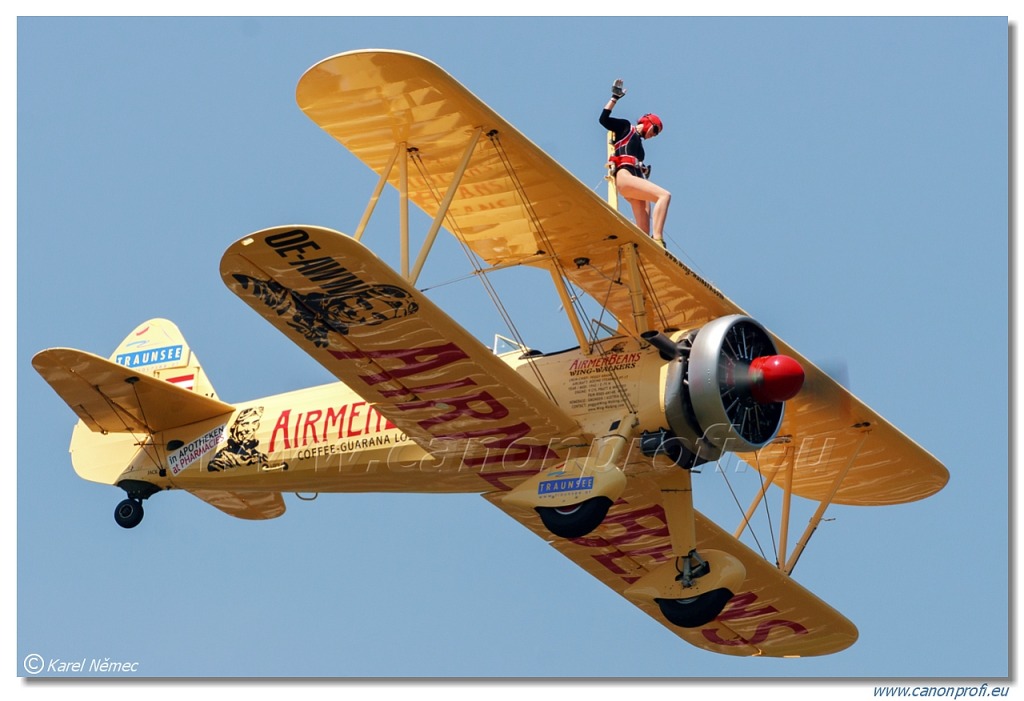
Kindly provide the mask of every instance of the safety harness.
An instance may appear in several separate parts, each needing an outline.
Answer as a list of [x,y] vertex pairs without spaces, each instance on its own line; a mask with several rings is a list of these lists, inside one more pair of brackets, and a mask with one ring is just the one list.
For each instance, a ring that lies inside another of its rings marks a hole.
[[620,168],[628,166],[635,168],[644,178],[648,177],[650,170],[650,166],[645,166],[643,162],[636,157],[631,155],[618,155],[617,152],[625,147],[633,136],[637,133],[635,126],[630,126],[629,130],[620,140],[611,143],[615,154],[609,156],[608,162],[612,165],[611,166],[613,176]]

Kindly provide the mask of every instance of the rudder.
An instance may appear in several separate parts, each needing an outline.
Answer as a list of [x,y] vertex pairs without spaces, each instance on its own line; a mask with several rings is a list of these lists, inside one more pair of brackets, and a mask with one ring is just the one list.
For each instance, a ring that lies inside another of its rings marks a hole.
[[110,357],[110,361],[166,381],[204,396],[216,399],[217,395],[202,368],[198,359],[185,340],[183,335],[175,324],[165,319],[156,318],[146,321],[134,329],[121,343]]

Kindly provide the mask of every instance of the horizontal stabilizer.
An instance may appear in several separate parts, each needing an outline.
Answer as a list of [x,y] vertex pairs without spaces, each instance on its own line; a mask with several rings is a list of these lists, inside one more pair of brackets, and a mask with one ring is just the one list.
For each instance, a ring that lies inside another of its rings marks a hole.
[[264,520],[278,517],[285,513],[286,509],[282,495],[277,492],[247,492],[203,489],[187,490],[195,496],[231,516],[248,520]]
[[83,351],[65,348],[43,350],[32,359],[33,366],[87,426],[93,431],[108,433],[154,433],[234,412],[234,407],[218,400],[200,395],[169,382]]

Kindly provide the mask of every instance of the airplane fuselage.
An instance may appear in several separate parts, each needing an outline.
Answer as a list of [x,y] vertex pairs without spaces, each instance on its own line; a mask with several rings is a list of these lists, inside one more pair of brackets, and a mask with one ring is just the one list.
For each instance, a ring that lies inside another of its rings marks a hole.
[[[141,444],[129,435],[95,434],[81,425],[76,428],[72,449],[73,462],[81,477],[110,483],[128,479],[147,482],[161,489],[210,489],[297,492],[479,492],[510,488],[525,476],[536,474],[536,469],[518,469],[514,457],[468,467],[457,453],[438,457],[421,447],[344,383],[336,382],[235,404],[236,412],[155,434],[151,440]],[[633,407],[645,407],[640,423],[654,430],[665,425],[661,396],[645,397],[641,393],[660,393],[665,364],[654,350],[626,337],[605,341],[600,351],[587,354],[577,348],[547,355],[525,356],[517,351],[500,357],[532,383],[541,387],[580,424],[579,436],[565,436],[558,450],[559,463],[570,453],[585,454],[596,437]],[[94,477],[99,462],[113,466],[118,461],[124,471],[115,479]],[[652,470],[652,461],[634,449],[625,468]],[[438,443],[444,440],[444,426],[437,427]]]

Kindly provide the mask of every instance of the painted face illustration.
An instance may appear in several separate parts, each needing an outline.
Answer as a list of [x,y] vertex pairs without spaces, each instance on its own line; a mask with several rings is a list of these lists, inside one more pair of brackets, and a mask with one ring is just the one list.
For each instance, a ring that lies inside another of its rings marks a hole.
[[254,440],[258,431],[263,410],[263,407],[251,407],[240,412],[236,420],[230,430],[230,436],[232,440],[240,444],[245,444]]
[[229,431],[229,439],[227,443],[208,463],[207,470],[213,472],[223,471],[240,467],[255,466],[261,468],[267,467],[267,456],[259,448],[259,442],[257,436],[264,407],[250,407],[240,411]]
[[348,325],[373,325],[391,319],[409,315],[419,308],[407,291],[394,286],[384,285],[371,286],[352,294],[325,297],[322,308],[327,318],[344,320]]

